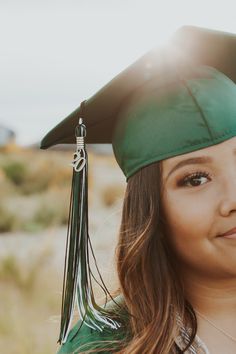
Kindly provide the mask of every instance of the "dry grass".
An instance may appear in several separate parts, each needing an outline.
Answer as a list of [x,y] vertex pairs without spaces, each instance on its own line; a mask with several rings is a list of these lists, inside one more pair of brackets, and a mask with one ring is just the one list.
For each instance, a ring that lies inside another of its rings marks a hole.
[[32,263],[24,264],[13,255],[9,255],[1,260],[0,269],[0,302],[5,305],[0,307],[0,353],[23,354],[47,354],[56,352],[56,345],[55,341],[57,329],[57,324],[49,319],[59,310],[59,296],[56,296],[55,291],[58,287],[58,277],[55,272],[49,270],[47,263],[51,256],[50,251],[46,249],[38,258],[33,260]]

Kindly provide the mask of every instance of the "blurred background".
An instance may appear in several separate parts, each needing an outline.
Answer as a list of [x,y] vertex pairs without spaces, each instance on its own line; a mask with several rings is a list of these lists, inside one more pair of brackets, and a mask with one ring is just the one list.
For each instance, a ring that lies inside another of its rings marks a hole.
[[[148,50],[164,42],[178,27],[188,24],[236,33],[235,2],[227,0],[221,1],[189,1],[89,0],[43,0],[39,1],[15,0],[0,0],[0,60],[0,261],[0,353],[21,354],[47,354],[56,352],[59,329],[63,270],[72,169],[69,165],[73,157],[74,145],[61,145],[44,151],[39,149],[39,142],[47,132],[62,119],[79,106],[81,101],[91,96],[117,74]],[[122,202],[126,185],[125,178],[114,159],[110,145],[90,145],[89,150],[89,220],[90,234],[100,270],[110,291],[116,289],[117,283],[114,260],[114,251],[117,240],[122,208]],[[95,288],[98,299],[103,295]]]

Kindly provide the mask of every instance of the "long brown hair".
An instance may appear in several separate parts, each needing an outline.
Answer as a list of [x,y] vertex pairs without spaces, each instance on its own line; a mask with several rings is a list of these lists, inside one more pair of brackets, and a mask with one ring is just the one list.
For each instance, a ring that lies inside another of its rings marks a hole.
[[[141,169],[128,179],[126,190],[123,203],[122,216],[118,242],[116,249],[116,264],[120,287],[114,295],[120,293],[124,300],[124,304],[130,316],[124,325],[125,333],[130,333],[131,335],[123,337],[116,350],[111,348],[111,352],[122,354],[171,354],[182,353],[193,343],[197,330],[197,321],[193,308],[184,295],[184,288],[178,273],[177,259],[169,241],[168,235],[165,231],[165,219],[161,205],[163,188],[162,173],[162,162],[156,162]],[[192,329],[189,342],[184,351],[180,350],[174,341],[175,337],[180,334],[175,314],[179,314],[184,324]]]
[[124,354],[133,353],[163,354],[178,353],[174,340],[179,331],[175,316],[177,312],[185,322],[192,330],[192,335],[186,349],[192,344],[197,330],[196,316],[191,305],[184,296],[184,288],[177,271],[177,260],[169,242],[168,236],[165,232],[165,219],[161,206],[163,186],[162,175],[162,162],[157,162],[143,168],[128,179],[123,205],[122,216],[118,244],[116,250],[117,269],[121,290],[128,310],[131,315],[129,324],[133,337],[120,353]]

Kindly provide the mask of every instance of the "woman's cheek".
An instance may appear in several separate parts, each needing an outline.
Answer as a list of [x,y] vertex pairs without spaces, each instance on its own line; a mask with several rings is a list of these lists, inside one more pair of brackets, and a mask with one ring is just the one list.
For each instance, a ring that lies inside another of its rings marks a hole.
[[213,217],[209,203],[203,201],[202,196],[191,195],[180,195],[180,193],[169,193],[166,199],[166,205],[165,212],[168,229],[168,237],[174,248],[179,255],[186,258],[198,257],[196,253],[204,253],[204,247],[206,247],[206,243],[212,225]]

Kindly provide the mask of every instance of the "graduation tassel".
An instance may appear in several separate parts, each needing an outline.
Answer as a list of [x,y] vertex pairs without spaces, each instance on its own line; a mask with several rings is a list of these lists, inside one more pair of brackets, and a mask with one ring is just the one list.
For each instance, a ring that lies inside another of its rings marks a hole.
[[[86,128],[81,117],[80,119],[75,131],[77,148],[74,155],[74,159],[72,163],[73,169],[72,184],[70,201],[69,218],[67,235],[62,297],[61,320],[60,334],[58,341],[60,344],[66,341],[69,332],[74,310],[75,303],[77,303],[78,310],[80,317],[89,327],[102,331],[105,324],[111,328],[116,329],[121,326],[118,322],[109,317],[108,311],[96,304],[93,292],[91,277],[101,286],[107,298],[107,293],[112,298],[102,279],[101,275],[98,269],[97,264],[89,236],[88,227],[88,158],[84,140],[86,133]],[[89,247],[91,250],[102,285],[96,280],[91,270],[89,262]]]

